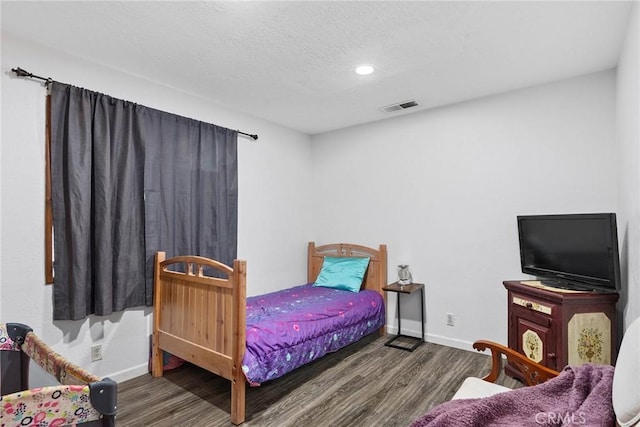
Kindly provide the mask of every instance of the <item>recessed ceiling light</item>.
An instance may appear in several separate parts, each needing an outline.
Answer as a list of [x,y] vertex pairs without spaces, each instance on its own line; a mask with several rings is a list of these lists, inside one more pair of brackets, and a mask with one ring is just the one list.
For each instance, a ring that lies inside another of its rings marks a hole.
[[359,65],[355,70],[355,72],[359,75],[368,75],[373,73],[375,69],[374,68],[373,66],[369,65]]

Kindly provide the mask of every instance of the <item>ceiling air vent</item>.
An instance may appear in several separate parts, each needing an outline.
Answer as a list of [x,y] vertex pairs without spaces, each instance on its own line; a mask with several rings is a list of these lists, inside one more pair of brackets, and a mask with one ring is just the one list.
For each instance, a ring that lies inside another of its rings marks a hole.
[[386,106],[380,108],[381,111],[388,112],[392,112],[405,110],[419,106],[419,104],[414,100],[409,100],[411,101],[406,101]]

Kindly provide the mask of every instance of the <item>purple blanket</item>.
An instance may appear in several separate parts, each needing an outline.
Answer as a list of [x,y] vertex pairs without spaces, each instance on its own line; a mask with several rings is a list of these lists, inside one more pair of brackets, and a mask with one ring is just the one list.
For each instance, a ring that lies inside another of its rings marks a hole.
[[544,425],[604,426],[614,426],[614,417],[611,399],[613,372],[614,368],[608,365],[586,364],[576,367],[566,367],[559,376],[537,386],[526,387],[480,399],[468,399],[454,400],[443,403],[412,423],[410,427],[465,426],[540,426]]
[[292,370],[352,343],[384,326],[385,320],[385,310],[383,300],[379,293],[367,290],[356,293],[342,290],[304,285],[268,294],[247,298],[247,316],[246,349],[242,366],[243,372],[251,385],[258,385],[265,381],[277,378]]

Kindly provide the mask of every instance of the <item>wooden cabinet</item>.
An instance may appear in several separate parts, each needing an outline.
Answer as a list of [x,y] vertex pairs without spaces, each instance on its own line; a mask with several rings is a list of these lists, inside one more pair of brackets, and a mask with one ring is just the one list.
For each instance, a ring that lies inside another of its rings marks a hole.
[[[503,283],[508,292],[508,346],[535,361],[555,370],[560,370],[567,365],[575,366],[586,363],[615,364],[616,351],[616,334],[615,305],[618,299],[618,293],[583,292],[552,288],[535,281],[505,281]],[[516,371],[507,365],[504,370],[510,376],[517,377]]]

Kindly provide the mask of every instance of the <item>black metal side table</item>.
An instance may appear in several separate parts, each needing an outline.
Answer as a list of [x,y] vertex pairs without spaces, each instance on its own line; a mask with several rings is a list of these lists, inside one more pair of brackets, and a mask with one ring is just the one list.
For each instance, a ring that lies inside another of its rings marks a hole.
[[[405,285],[401,285],[396,282],[382,287],[383,290],[387,292],[397,292],[397,307],[398,329],[397,335],[393,337],[384,344],[384,345],[408,351],[413,351],[424,342],[425,315],[424,304],[424,284],[420,283],[413,283]],[[401,334],[400,294],[411,294],[417,291],[420,291],[421,311],[421,318],[422,334],[420,338]],[[410,347],[402,346],[393,342],[400,337],[417,341]]]

